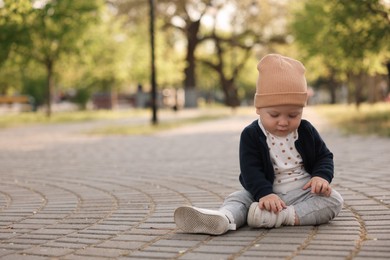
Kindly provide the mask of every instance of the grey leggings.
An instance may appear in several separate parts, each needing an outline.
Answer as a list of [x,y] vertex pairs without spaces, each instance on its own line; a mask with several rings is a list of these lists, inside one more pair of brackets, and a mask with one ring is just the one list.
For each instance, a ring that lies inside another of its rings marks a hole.
[[[333,189],[330,197],[321,196],[321,195],[312,194],[309,189],[305,190],[297,189],[284,194],[277,194],[286,204],[288,206],[293,206],[298,217],[300,225],[315,225],[327,223],[338,215],[342,208],[343,204],[343,200],[341,196],[337,191]],[[234,219],[237,228],[238,228],[246,224],[248,210],[251,204],[255,201],[251,194],[245,190],[238,191],[231,194],[226,198],[220,210],[220,211],[224,212],[228,211]]]

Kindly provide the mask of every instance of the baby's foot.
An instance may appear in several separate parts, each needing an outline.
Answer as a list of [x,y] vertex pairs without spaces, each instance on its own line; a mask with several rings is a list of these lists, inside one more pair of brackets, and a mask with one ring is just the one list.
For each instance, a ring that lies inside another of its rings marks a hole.
[[177,226],[183,231],[187,233],[200,233],[214,235],[220,235],[225,233],[231,229],[235,229],[235,224],[230,224],[228,218],[222,213],[216,210],[211,210],[193,207],[187,206],[183,206],[176,209],[174,213],[174,220]]

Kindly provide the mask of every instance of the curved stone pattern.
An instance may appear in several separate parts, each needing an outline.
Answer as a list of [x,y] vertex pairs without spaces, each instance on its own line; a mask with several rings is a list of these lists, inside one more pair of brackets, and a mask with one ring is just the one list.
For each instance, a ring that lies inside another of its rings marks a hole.
[[308,115],[318,127],[331,150],[335,152],[336,172],[334,187],[345,197],[345,205],[340,215],[329,224],[317,226],[283,227],[276,229],[252,229],[245,227],[221,236],[196,235],[186,234],[177,229],[173,221],[173,210],[180,205],[192,205],[209,208],[218,208],[227,194],[241,188],[238,179],[238,146],[240,130],[256,117],[237,115],[228,118],[173,130],[152,136],[112,137],[93,137],[81,133],[85,130],[94,127],[97,123],[40,126],[0,130],[0,259],[260,259],[388,259],[390,252],[390,175],[389,168],[390,140],[373,137],[345,137],[330,129],[326,122],[320,120],[308,110]]

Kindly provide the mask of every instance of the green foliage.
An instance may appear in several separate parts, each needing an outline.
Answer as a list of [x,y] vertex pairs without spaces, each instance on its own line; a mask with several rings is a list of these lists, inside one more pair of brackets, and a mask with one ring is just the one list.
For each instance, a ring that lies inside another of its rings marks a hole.
[[39,8],[34,8],[31,14],[34,18],[31,23],[26,25],[28,29],[31,45],[20,46],[34,49],[23,49],[25,55],[31,55],[32,58],[37,60],[44,64],[51,60],[57,60],[61,54],[68,54],[74,52],[79,52],[84,43],[83,35],[88,29],[90,25],[99,21],[99,9],[103,4],[100,0],[88,1],[66,0],[68,1],[49,1]]
[[[98,22],[100,18],[99,10],[103,5],[102,0],[86,1],[78,1],[74,0],[62,1],[10,1],[6,0],[0,10],[2,15],[0,21],[1,39],[7,39],[1,42],[1,49],[5,49],[1,52],[1,57],[8,58],[11,52],[17,53],[25,60],[26,64],[30,60],[42,65],[46,70],[48,82],[40,87],[46,86],[46,97],[52,94],[55,65],[56,65],[61,56],[80,52],[85,43],[84,34],[91,25]],[[38,95],[41,91],[32,91],[30,86],[35,85],[33,79],[31,83],[25,83],[25,91],[34,92]],[[35,99],[39,101],[40,97],[36,95]],[[24,73],[24,69],[21,69],[21,73]],[[13,32],[16,36],[11,36]],[[50,99],[46,101],[50,104]]]
[[90,90],[87,88],[78,88],[75,95],[72,99],[72,101],[78,105],[81,110],[85,110],[87,106],[87,104],[91,96]]
[[85,43],[81,48],[82,53],[76,53],[69,55],[63,56],[58,65],[60,73],[59,76],[59,81],[65,89],[81,89],[83,92],[87,87],[90,91],[105,91],[113,89],[120,89],[121,85],[128,80],[128,72],[130,69],[130,63],[128,47],[129,43],[129,35],[125,33],[122,27],[124,23],[119,19],[113,19],[113,16],[105,9],[102,22],[90,26],[84,35]]
[[8,58],[2,65],[1,69],[0,70],[0,95],[11,95],[16,93],[20,93],[21,80],[20,69],[20,63],[16,62],[16,58],[11,58],[13,59]]
[[[218,64],[216,44],[211,39],[212,33],[218,35],[223,53],[220,65],[223,67],[220,74],[201,63],[197,63],[196,73],[197,85],[202,91],[219,92],[223,81],[230,83],[232,78],[240,98],[252,99],[257,76],[256,63],[264,53],[278,51],[299,58],[307,56],[306,64],[310,67],[309,79],[336,74],[338,79],[345,80],[349,74],[368,73],[385,73],[383,64],[389,57],[389,7],[379,0],[352,1],[320,0],[289,1],[290,5],[296,7],[302,2],[302,8],[297,8],[291,28],[300,49],[279,48],[285,41],[284,19],[288,15],[284,7],[285,1],[242,0],[222,1],[171,1],[156,1],[156,50],[157,82],[160,89],[164,87],[182,88],[185,76],[187,41],[200,41],[195,53],[196,60],[205,60],[214,65]],[[56,91],[78,93],[75,98],[82,108],[91,93],[101,91],[134,91],[138,82],[148,91],[150,78],[150,62],[149,7],[147,1],[112,1],[109,5],[102,0],[81,1],[77,0],[58,1],[3,0],[0,9],[0,93],[12,94],[16,93],[33,95],[38,104],[43,104],[47,77],[44,70],[51,66]],[[232,15],[218,24],[214,31],[210,22],[215,13]],[[199,33],[190,37],[189,27],[197,25],[197,18],[206,17],[209,23],[201,21]],[[243,47],[254,48],[247,61]],[[245,62],[236,74],[235,69],[241,61]]]
[[21,0],[17,1],[9,0],[3,0],[3,6],[0,10],[0,67],[6,61],[9,56],[11,52],[17,44],[24,44],[28,42],[28,34],[27,29],[25,25],[31,22],[31,9],[32,11],[31,1],[27,0]]
[[[344,1],[330,0],[307,1],[304,4],[303,8],[296,11],[294,20],[290,26],[298,43],[307,53],[307,57],[321,57],[322,62],[328,67],[345,74],[352,73],[357,74],[363,71],[379,71],[379,67],[373,68],[371,60],[380,57],[382,62],[386,61],[390,56],[390,49],[388,43],[390,40],[390,22],[388,16],[390,13],[389,7],[378,0],[355,1],[351,0]],[[387,14],[386,19],[383,14]]]
[[309,71],[313,71],[317,77],[327,80],[325,85],[331,93],[331,102],[336,103],[336,89],[342,85],[348,85],[349,91],[349,99],[353,98],[357,106],[363,101],[367,99],[367,89],[375,86],[365,86],[362,79],[367,75],[373,76],[387,73],[385,64],[390,61],[390,13],[390,6],[383,0],[370,0],[358,1],[348,0],[344,1],[332,0],[322,0],[314,1],[304,0],[302,6],[295,10],[291,28],[297,44],[305,55],[305,63]]
[[36,76],[34,77],[27,77],[23,78],[23,80],[22,93],[31,96],[33,99],[34,111],[36,107],[40,106],[44,104],[45,96],[45,89],[44,87],[46,83],[45,82],[46,79],[43,77]]
[[[0,30],[2,39],[0,51],[3,58],[7,60],[6,68],[0,71],[0,92],[25,92],[34,95],[38,103],[42,104],[46,85],[40,82],[48,77],[42,73],[40,67],[46,70],[54,80],[56,92],[71,92],[80,94],[79,100],[81,107],[90,92],[116,90],[124,91],[135,90],[135,86],[140,82],[148,91],[150,74],[150,45],[148,3],[143,1],[116,1],[107,6],[102,0],[80,1],[75,0],[61,1],[36,1],[22,0],[18,1],[4,0],[4,6],[0,8],[1,17]],[[157,80],[159,88],[168,87],[182,88],[185,74],[184,70],[187,65],[185,59],[186,35],[182,34],[184,27],[179,30],[166,29],[166,20],[185,18],[190,5],[191,12],[189,18],[194,19],[209,8],[207,0],[202,1],[156,1],[156,50]],[[254,35],[261,34],[262,26],[266,26],[269,19],[273,17],[268,11],[271,5],[267,2],[255,1],[263,12],[261,16],[246,12],[245,8],[255,2],[247,0],[234,2],[240,12],[235,20],[237,28],[241,30],[248,28],[248,32],[237,38],[236,45],[224,43],[226,48],[224,71],[228,77],[234,77],[232,69],[236,61],[243,60],[243,53],[237,45],[250,45],[256,42]],[[201,65],[197,72],[200,88],[213,89],[220,88],[219,76]],[[249,86],[248,79],[257,74],[253,69],[241,71],[238,86]],[[208,30],[202,23],[200,38],[207,36]],[[246,96],[246,87],[240,87],[240,96]],[[229,3],[221,2],[212,8],[221,8]],[[204,53],[212,60],[215,53],[209,51]],[[231,32],[224,32],[229,40],[232,36]],[[174,15],[170,11],[175,7],[177,11]],[[257,57],[250,57],[255,61]],[[35,68],[30,67],[31,62]]]
[[237,80],[237,84],[239,87],[240,100],[246,100],[250,105],[252,101],[253,102],[254,95],[256,91],[256,84],[258,75],[257,66],[258,60],[253,57],[245,64],[245,65]]

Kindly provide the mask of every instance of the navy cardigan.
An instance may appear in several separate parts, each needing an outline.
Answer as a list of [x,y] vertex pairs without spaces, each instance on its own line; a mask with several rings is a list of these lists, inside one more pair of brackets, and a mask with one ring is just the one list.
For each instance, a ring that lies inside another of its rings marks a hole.
[[[268,146],[266,142],[266,137],[262,131],[258,124],[258,120],[255,120],[242,131],[240,141],[239,156],[241,173],[239,179],[243,187],[250,192],[256,201],[269,194],[273,193],[274,171],[269,152]],[[322,177],[330,183],[333,178],[334,166],[333,159],[333,155],[327,147],[317,131],[312,124],[305,120],[301,120],[300,126],[298,128],[298,140],[295,141],[295,146],[302,158],[305,170],[313,177],[316,176]]]

